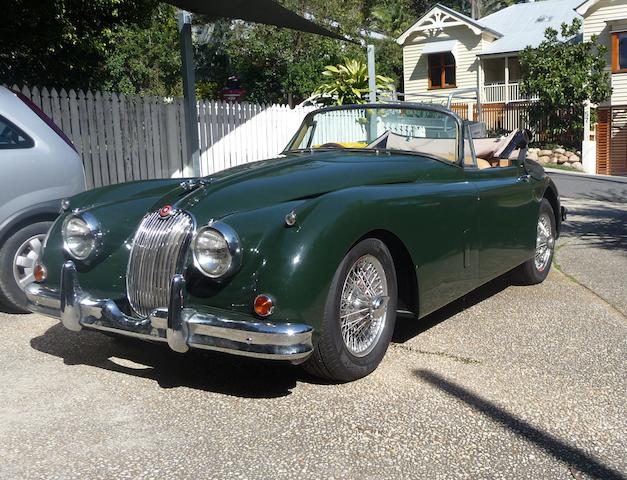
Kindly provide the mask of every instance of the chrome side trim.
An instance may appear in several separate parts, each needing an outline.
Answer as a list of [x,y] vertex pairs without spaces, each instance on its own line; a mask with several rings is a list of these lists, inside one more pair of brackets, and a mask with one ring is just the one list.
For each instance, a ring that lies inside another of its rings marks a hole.
[[174,275],[170,282],[171,297],[167,308],[153,309],[147,318],[139,319],[124,314],[112,299],[93,299],[83,291],[78,283],[76,268],[71,260],[62,266],[61,280],[61,290],[57,291],[35,283],[28,286],[26,292],[30,310],[61,319],[64,327],[75,331],[86,328],[135,337],[145,340],[166,342],[173,351],[184,352],[192,348],[205,349],[258,358],[286,360],[296,363],[304,361],[312,352],[312,327],[304,324],[263,322],[254,320],[235,320],[207,313],[202,313],[183,305],[185,282],[182,275]]

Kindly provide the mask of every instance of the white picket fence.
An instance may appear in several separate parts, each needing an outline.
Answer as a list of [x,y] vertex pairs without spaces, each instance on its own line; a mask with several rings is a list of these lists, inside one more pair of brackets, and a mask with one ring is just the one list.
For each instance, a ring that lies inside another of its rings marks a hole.
[[261,105],[257,104],[205,101],[198,104],[201,172],[205,175],[240,164],[273,157],[282,152],[296,131],[306,113],[314,108],[308,107],[299,107],[292,109],[286,105]]
[[[135,180],[184,176],[187,153],[182,99],[125,95],[116,93],[50,89],[11,86],[30,99],[52,118],[73,142],[83,160],[88,188]],[[285,105],[264,105],[215,101],[198,102],[198,121],[201,167],[201,174],[206,175],[236,165],[275,156],[281,152],[295,132],[302,119],[311,108],[290,108]]]

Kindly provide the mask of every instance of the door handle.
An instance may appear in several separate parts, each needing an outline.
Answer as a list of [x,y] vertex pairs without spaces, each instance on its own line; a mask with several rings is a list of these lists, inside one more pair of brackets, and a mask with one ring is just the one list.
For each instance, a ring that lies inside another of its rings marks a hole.
[[517,183],[528,182],[530,181],[531,177],[531,175],[527,174],[526,174],[519,176],[517,179]]

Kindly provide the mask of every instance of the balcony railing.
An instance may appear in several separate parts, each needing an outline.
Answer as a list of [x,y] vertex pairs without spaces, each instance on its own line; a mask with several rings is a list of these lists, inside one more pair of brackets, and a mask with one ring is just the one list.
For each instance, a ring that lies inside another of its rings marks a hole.
[[505,82],[497,82],[499,83],[486,84],[483,88],[483,103],[503,103],[533,100],[537,100],[537,96],[526,96],[521,94],[520,90],[520,86],[518,82],[511,82],[506,84]]

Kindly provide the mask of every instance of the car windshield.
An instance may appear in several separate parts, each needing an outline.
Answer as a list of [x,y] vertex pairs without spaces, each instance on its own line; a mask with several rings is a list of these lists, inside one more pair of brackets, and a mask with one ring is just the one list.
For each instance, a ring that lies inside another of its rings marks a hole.
[[385,107],[348,107],[315,112],[307,116],[300,129],[286,149],[287,152],[305,150],[310,151],[334,149],[355,149],[377,151],[388,151],[427,155],[449,162],[456,162],[458,158],[458,149],[459,133],[456,120],[451,114],[430,108],[410,107]]

